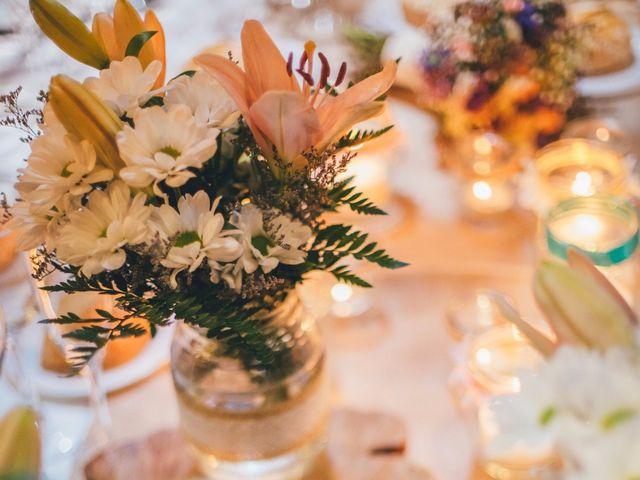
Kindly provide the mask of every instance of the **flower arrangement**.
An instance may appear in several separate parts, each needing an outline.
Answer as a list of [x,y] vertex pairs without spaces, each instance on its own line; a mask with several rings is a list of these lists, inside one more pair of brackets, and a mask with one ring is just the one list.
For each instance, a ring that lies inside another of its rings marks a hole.
[[349,225],[327,223],[323,215],[344,206],[359,213],[377,215],[384,213],[355,190],[351,180],[338,177],[355,154],[349,149],[388,131],[353,131],[352,126],[381,112],[383,96],[394,80],[396,65],[392,61],[379,73],[339,92],[346,77],[346,63],[333,72],[324,54],[308,41],[300,61],[283,57],[259,21],[247,20],[242,31],[242,68],[232,59],[207,54],[196,57],[197,71],[185,71],[165,83],[165,35],[151,9],[142,18],[127,0],[117,0],[113,14],[96,14],[91,30],[56,0],[30,0],[33,16],[43,31],[68,55],[99,70],[97,75],[80,82],[63,75],[52,77],[42,112],[19,110],[16,91],[1,98],[8,113],[3,123],[23,129],[32,151],[15,185],[20,198],[6,209],[22,250],[33,250],[38,279],[60,271],[67,279],[46,289],[66,293],[93,292],[114,297],[117,313],[97,309],[95,319],[66,314],[50,321],[79,327],[66,336],[79,340],[76,362],[81,367],[109,340],[146,333],[178,320],[200,327],[229,351],[250,364],[275,372],[286,362],[286,349],[276,330],[263,321],[312,270],[328,271],[341,281],[365,287],[371,286],[340,262],[349,257],[393,269],[405,266]]
[[420,64],[425,81],[425,90],[421,95],[428,106],[439,114],[442,132],[446,139],[456,139],[464,136],[471,130],[494,131],[518,146],[535,146],[545,143],[560,131],[565,121],[565,114],[573,102],[578,63],[576,30],[568,20],[563,2],[555,0],[471,0],[456,5],[453,19],[436,25],[432,34],[433,43],[423,54]]
[[555,458],[549,460],[559,471],[559,478],[594,480],[599,479],[626,480],[640,476],[640,463],[636,446],[640,440],[640,361],[637,332],[638,317],[614,287],[586,258],[572,251],[569,257],[570,265],[546,262],[539,267],[534,285],[536,298],[555,334],[553,340],[518,317],[512,307],[502,301],[502,310],[547,358],[536,372],[524,372],[520,379],[521,392],[505,398],[496,397],[488,403],[490,416],[494,419],[498,434],[488,445],[489,455],[498,459],[504,450],[531,440],[539,448],[542,441]]

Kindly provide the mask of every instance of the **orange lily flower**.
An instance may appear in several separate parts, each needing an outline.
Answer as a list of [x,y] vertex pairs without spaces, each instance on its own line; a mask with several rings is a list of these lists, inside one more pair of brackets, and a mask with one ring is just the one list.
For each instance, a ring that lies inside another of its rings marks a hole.
[[145,45],[140,52],[139,59],[144,69],[154,60],[161,60],[163,68],[154,87],[157,88],[163,85],[166,71],[165,36],[161,24],[152,10],[147,10],[143,19],[134,7],[126,0],[116,0],[113,16],[106,13],[100,13],[94,16],[92,27],[92,32],[111,60],[120,60],[124,58],[126,49],[131,39],[136,35],[145,31],[153,31],[157,32]]
[[[244,71],[232,60],[218,55],[204,54],[194,58],[197,64],[219,81],[236,103],[264,155],[276,172],[275,155],[299,169],[306,165],[306,160],[302,154],[311,148],[322,150],[328,147],[355,124],[380,114],[383,108],[383,102],[375,101],[390,88],[395,78],[397,68],[395,61],[388,62],[382,71],[356,84],[336,96],[326,92],[330,70],[326,57],[321,53],[316,54],[323,67],[319,79],[313,78],[313,67],[316,45],[308,41],[298,67],[294,72],[293,55],[286,61],[260,22],[250,19],[244,25],[241,36]],[[332,87],[341,85],[346,73],[346,64],[343,63]],[[302,82],[298,82],[294,73],[298,74]]]

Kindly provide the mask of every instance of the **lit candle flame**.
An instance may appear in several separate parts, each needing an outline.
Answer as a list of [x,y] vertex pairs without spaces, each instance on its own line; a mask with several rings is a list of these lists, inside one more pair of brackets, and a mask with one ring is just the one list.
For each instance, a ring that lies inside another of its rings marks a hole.
[[602,224],[598,218],[592,215],[584,214],[580,214],[575,216],[575,232],[578,237],[583,238],[591,238],[599,236],[602,230]]
[[474,196],[480,200],[484,200],[485,201],[491,199],[493,195],[493,190],[489,183],[485,181],[477,181],[472,184],[472,189]]
[[589,196],[594,193],[593,182],[592,176],[587,172],[582,171],[577,173],[575,179],[572,184],[571,189],[573,193],[577,196]]
[[474,149],[478,154],[486,156],[490,154],[493,148],[491,142],[488,138],[482,136],[475,139],[473,143]]

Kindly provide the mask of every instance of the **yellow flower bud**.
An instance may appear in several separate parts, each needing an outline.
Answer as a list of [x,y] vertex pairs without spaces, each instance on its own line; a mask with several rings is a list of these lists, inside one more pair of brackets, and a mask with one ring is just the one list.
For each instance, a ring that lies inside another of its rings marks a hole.
[[109,168],[117,172],[124,164],[120,157],[116,141],[116,134],[123,128],[123,124],[115,112],[87,88],[69,77],[59,75],[52,78],[49,91],[49,102],[56,116],[70,134],[80,139],[89,141],[94,147],[100,161]]
[[13,408],[0,422],[0,478],[19,478],[27,480],[39,478],[41,459],[41,448],[36,414],[32,408],[25,406]]
[[589,348],[604,350],[616,346],[631,346],[635,343],[633,326],[628,313],[628,308],[619,296],[612,295],[610,287],[579,270],[566,265],[550,261],[543,261],[537,269],[534,282],[534,291],[537,302],[561,342],[584,345]]
[[62,50],[70,56],[80,62],[99,69],[107,68],[111,62],[100,44],[82,21],[56,0],[29,0],[32,16],[43,32],[47,36]]

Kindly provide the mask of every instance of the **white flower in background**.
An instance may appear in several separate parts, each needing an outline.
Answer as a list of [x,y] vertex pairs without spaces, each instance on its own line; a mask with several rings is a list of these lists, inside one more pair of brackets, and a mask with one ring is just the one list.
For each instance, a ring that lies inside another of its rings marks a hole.
[[165,259],[161,261],[162,265],[173,270],[170,279],[172,288],[177,288],[177,275],[184,270],[191,272],[197,270],[206,258],[211,270],[211,280],[216,283],[220,280],[219,271],[223,269],[223,263],[231,262],[237,259],[241,252],[241,245],[232,235],[238,232],[231,230],[224,230],[225,221],[223,215],[215,212],[220,199],[215,200],[212,204],[206,192],[200,190],[194,195],[187,195],[179,199],[177,211],[169,205],[163,205],[154,210],[153,221],[157,228],[161,238],[172,241],[172,245]]
[[25,251],[30,250],[44,244],[50,252],[56,248],[56,242],[60,228],[66,219],[66,212],[79,207],[79,199],[67,197],[51,207],[44,207],[35,205],[27,201],[19,200],[10,208],[11,219],[7,224],[7,228],[16,231],[17,250]]
[[148,240],[151,234],[148,222],[152,208],[145,206],[146,196],[141,192],[132,199],[130,189],[122,181],[114,181],[106,191],[97,190],[91,193],[86,206],[68,214],[68,222],[61,228],[57,251],[58,256],[62,261],[81,267],[82,274],[89,276],[107,270],[116,270],[124,264],[126,256],[123,246],[139,244]]
[[152,89],[162,69],[162,63],[157,60],[152,61],[144,70],[138,58],[129,56],[120,61],[113,61],[109,68],[101,70],[98,78],[89,76],[83,83],[99,97],[120,116],[126,113],[130,118],[136,109],[147,101],[153,94]]
[[235,104],[217,81],[204,72],[199,71],[195,73],[193,77],[183,75],[169,83],[167,92],[164,101],[165,106],[184,104],[190,108],[197,123],[206,127],[226,128],[232,125],[239,117],[239,113]]
[[19,180],[15,187],[21,198],[31,203],[48,209],[60,202],[64,196],[80,196],[91,191],[92,184],[109,181],[113,178],[113,172],[101,166],[96,166],[96,151],[88,141],[77,141],[67,134],[62,126],[55,124],[46,128],[43,134],[35,138],[31,144],[31,154],[28,159],[26,167],[19,170],[20,174]]
[[241,241],[243,245],[243,253],[238,262],[238,267],[234,272],[236,276],[241,275],[243,271],[250,274],[261,268],[264,273],[269,273],[281,263],[289,265],[294,265],[302,263],[306,256],[306,252],[300,250],[307,242],[311,236],[311,229],[299,222],[282,215],[275,217],[270,223],[269,228],[265,229],[262,210],[253,205],[249,204],[242,206],[240,212],[235,212],[231,223],[241,231]]
[[[546,437],[551,448],[561,456],[566,468],[562,478],[573,480],[628,480],[640,476],[640,359],[632,352],[614,349],[603,354],[575,347],[563,347],[536,373],[521,377],[522,389],[520,393],[509,398],[509,402],[497,402],[492,413],[497,423],[500,434],[489,444],[489,451],[494,455],[523,438],[532,439]],[[632,445],[638,446],[633,452]]]
[[216,138],[219,134],[219,130],[204,127],[197,124],[189,108],[184,105],[176,105],[166,111],[158,106],[138,110],[133,117],[135,128],[125,125],[124,130],[118,133],[117,141],[121,155],[127,166],[120,170],[120,177],[130,186],[143,188],[153,184],[156,195],[163,196],[157,186],[159,182],[164,181],[171,187],[181,187],[191,178],[197,176],[188,168],[199,168],[214,155],[217,147]]

